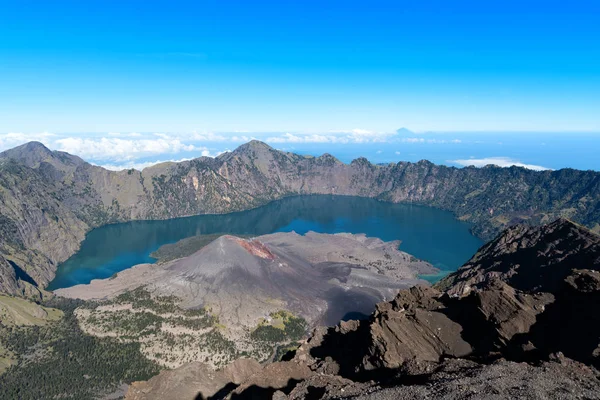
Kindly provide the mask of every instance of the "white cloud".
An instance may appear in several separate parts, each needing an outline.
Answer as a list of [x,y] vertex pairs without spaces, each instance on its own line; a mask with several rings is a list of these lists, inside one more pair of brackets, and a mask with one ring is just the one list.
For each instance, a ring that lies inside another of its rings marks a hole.
[[353,142],[358,143],[366,143],[373,142],[377,143],[386,142],[388,139],[397,134],[394,132],[376,132],[363,129],[354,129],[349,132],[348,138]]
[[243,135],[241,136],[233,136],[231,139],[232,142],[248,142],[255,138],[251,137],[250,137]]
[[404,138],[403,137],[402,142],[407,143],[424,143],[425,141],[425,139],[421,138]]
[[376,150],[376,154],[381,154],[382,152],[382,150],[378,150],[377,152]]
[[142,137],[143,135],[139,133],[135,132],[127,133],[114,132],[110,132],[109,131],[108,136],[117,137]]
[[32,141],[37,141],[42,143],[47,146],[51,143],[52,139],[57,135],[50,133],[46,132],[38,133],[20,133],[12,132],[8,133],[0,134],[0,150],[4,150],[18,146],[26,143]]
[[305,134],[298,134],[286,133],[280,136],[269,137],[265,140],[268,142],[275,143],[347,143],[347,139],[333,135]]
[[[104,164],[94,164],[102,167],[109,170],[118,171],[132,169],[132,168],[140,171],[148,167],[158,164],[168,162],[172,162],[177,163],[194,159],[192,158],[183,158],[181,159],[170,159],[166,160],[146,161],[142,162],[132,161],[116,164],[112,163]],[[227,152],[227,150],[218,152],[213,154],[208,150],[203,150],[201,153],[202,156],[209,157],[216,157]]]
[[355,129],[346,131],[330,131],[326,133],[319,134],[301,133],[286,133],[276,136],[270,136],[264,140],[271,143],[334,143],[338,144],[357,143],[382,143],[387,142],[396,134],[388,132],[376,132],[363,129]]
[[400,155],[401,153],[398,151],[395,152],[396,155]]
[[373,131],[362,129],[354,129],[350,131],[352,134],[361,135],[373,135],[374,133]]
[[158,139],[123,139],[114,137],[108,138],[91,138],[69,137],[59,139],[54,142],[59,149],[82,157],[94,160],[104,160],[123,161],[132,160],[147,156],[169,153],[178,153],[184,151],[202,151],[207,149],[203,147],[197,147],[193,145],[184,143],[180,140],[163,134],[157,134]]
[[458,139],[447,140],[443,139],[429,139],[428,138],[427,143],[442,144],[450,143],[451,144],[455,144],[462,143],[462,141]]
[[447,140],[445,139],[428,139],[422,138],[411,137],[407,138],[402,138],[401,141],[405,143],[419,143],[440,144],[457,144],[462,143],[462,141],[458,139]]
[[132,169],[132,168],[140,171],[146,168],[160,163],[169,162],[181,162],[191,160],[188,158],[185,158],[177,160],[164,160],[160,161],[160,160],[144,162],[129,162],[117,165],[113,164],[106,164],[98,165],[106,169],[114,171],[118,171]]
[[[0,133],[0,151],[11,148],[32,141],[39,141],[51,149],[64,151],[81,157],[87,160],[114,170],[133,168],[141,168],[161,161],[147,162],[148,158],[169,159],[175,154],[186,153],[181,156],[205,156],[212,157],[222,153],[212,154],[208,147],[203,145],[203,141],[231,141],[230,137],[215,134],[211,132],[182,134],[178,133],[164,133],[110,132],[102,134],[54,134],[46,132],[40,133]],[[245,142],[252,139],[243,135],[239,139]]]
[[189,139],[197,141],[201,141],[220,142],[227,141],[228,139],[227,137],[217,134],[211,132],[199,133],[194,132],[189,138]]
[[495,165],[501,167],[507,167],[516,166],[538,171],[549,170],[551,169],[549,168],[537,165],[527,164],[521,162],[517,160],[512,159],[508,157],[487,157],[489,158],[454,160],[450,162],[463,166],[468,166],[483,167],[487,165]]

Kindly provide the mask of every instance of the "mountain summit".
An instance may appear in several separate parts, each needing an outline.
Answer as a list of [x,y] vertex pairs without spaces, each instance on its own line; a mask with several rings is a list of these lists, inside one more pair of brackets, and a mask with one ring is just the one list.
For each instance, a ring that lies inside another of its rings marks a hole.
[[27,166],[31,168],[39,168],[40,164],[44,162],[48,163],[62,170],[69,166],[74,167],[85,163],[82,159],[64,152],[56,151],[52,151],[40,142],[32,141],[0,153],[0,159],[10,159]]
[[252,140],[248,142],[237,147],[237,148],[233,151],[239,153],[244,153],[250,151],[271,151],[276,150],[264,142],[257,140]]

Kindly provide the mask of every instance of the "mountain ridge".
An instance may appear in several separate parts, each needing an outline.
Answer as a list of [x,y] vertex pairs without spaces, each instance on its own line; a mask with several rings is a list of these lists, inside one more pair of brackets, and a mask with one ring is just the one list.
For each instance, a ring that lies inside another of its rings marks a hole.
[[[26,271],[41,289],[51,280],[58,265],[76,252],[87,231],[105,224],[144,219],[163,219],[209,213],[225,213],[253,208],[287,196],[313,194],[331,194],[370,197],[385,201],[410,203],[436,207],[453,212],[457,218],[473,224],[473,233],[485,239],[492,238],[500,229],[518,222],[527,222],[533,225],[549,221],[561,216],[568,217],[600,232],[600,172],[569,170],[535,172],[518,167],[504,168],[460,168],[441,166],[423,161],[417,163],[403,162],[381,166],[372,164],[362,157],[346,165],[328,154],[317,157],[308,157],[276,150],[260,141],[253,141],[215,158],[202,157],[178,163],[164,164],[142,170],[109,171],[62,152],[51,152],[39,143],[28,144],[0,153],[0,254]],[[24,294],[5,264],[0,264],[0,273],[4,278],[0,291]]]
[[[600,236],[595,233],[564,218],[560,218],[551,223],[540,227],[513,226],[507,229],[496,238],[482,247],[472,258],[454,273],[437,283],[436,287],[447,292],[451,295],[465,295],[493,278],[502,280],[519,290],[528,291],[554,291],[559,283],[566,278],[573,265],[579,265],[583,268],[594,269],[593,265],[600,268]],[[529,266],[533,263],[537,266],[534,270]],[[546,258],[549,262],[540,262]]]

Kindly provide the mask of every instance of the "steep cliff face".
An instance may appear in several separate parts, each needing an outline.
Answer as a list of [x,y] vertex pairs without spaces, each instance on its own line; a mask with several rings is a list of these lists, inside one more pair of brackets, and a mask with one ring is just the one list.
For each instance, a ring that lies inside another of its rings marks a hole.
[[0,291],[16,294],[21,293],[24,285],[18,282],[31,281],[43,286],[52,279],[57,264],[63,261],[76,251],[90,225],[81,219],[61,196],[62,185],[45,177],[42,170],[30,168],[11,160],[0,160],[0,254],[6,259],[8,267],[2,268],[5,272],[0,280]]
[[[116,172],[90,165],[79,158],[62,152],[52,152],[39,143],[32,142],[0,154],[0,254],[16,264],[42,287],[52,279],[57,264],[74,254],[88,229],[105,224],[140,219],[162,219],[206,213],[223,213],[252,208],[289,195],[308,194],[334,194],[373,197],[386,201],[424,204],[452,211],[461,219],[472,222],[474,233],[484,238],[490,238],[503,228],[516,222],[543,223],[563,216],[600,231],[600,172],[566,170],[537,172],[519,168],[454,168],[435,165],[426,161],[375,166],[362,157],[346,165],[329,155],[309,157],[278,151],[261,142],[252,141],[214,159],[205,157],[179,163],[164,163],[141,171],[129,170]],[[4,273],[4,282],[0,290],[14,293],[16,282]]]

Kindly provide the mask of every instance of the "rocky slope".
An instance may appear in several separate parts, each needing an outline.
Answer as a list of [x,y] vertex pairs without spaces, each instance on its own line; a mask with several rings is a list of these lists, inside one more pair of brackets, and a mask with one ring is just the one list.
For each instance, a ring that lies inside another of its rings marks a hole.
[[[600,172],[565,170],[537,172],[520,168],[455,168],[440,166],[427,162],[374,165],[362,158],[345,165],[328,154],[318,157],[309,157],[278,151],[261,142],[253,141],[215,158],[204,157],[179,163],[163,163],[140,171],[132,170],[113,172],[87,163],[75,156],[60,152],[51,152],[39,143],[34,142],[0,153],[0,255],[11,262],[40,287],[44,287],[52,278],[57,265],[74,253],[88,230],[104,224],[139,219],[163,219],[205,213],[222,213],[252,208],[286,196],[304,194],[335,194],[373,197],[390,202],[409,202],[433,206],[452,211],[459,218],[474,223],[474,233],[488,239],[508,225],[521,221],[533,224],[547,222],[559,216],[567,217],[597,231],[600,227]],[[0,262],[0,291],[23,295],[23,279],[16,276],[6,264]]]
[[426,282],[416,278],[417,274],[438,272],[430,265],[398,250],[398,241],[386,242],[363,235],[341,234],[330,235],[311,232],[301,235],[290,233],[278,233],[245,239],[227,235],[219,237],[191,255],[166,262],[139,265],[124,271],[111,278],[55,291],[59,296],[97,301],[90,306],[77,309],[76,315],[83,332],[100,337],[112,337],[140,343],[142,352],[147,358],[171,369],[189,361],[204,361],[212,367],[225,365],[242,354],[263,361],[271,357],[278,346],[282,348],[306,336],[307,328],[322,324],[331,324],[355,316],[368,316],[377,302],[392,298],[398,290]]
[[398,241],[384,242],[379,239],[350,234],[321,234],[312,232],[302,235],[292,232],[266,235],[246,240],[228,235],[219,237],[190,256],[159,264],[143,264],[121,272],[112,278],[92,281],[89,285],[79,285],[54,291],[58,296],[93,300],[110,299],[122,293],[144,287],[156,295],[177,296],[183,308],[194,309],[209,307],[222,323],[231,327],[254,327],[258,320],[273,312],[284,309],[301,316],[311,323],[336,323],[348,313],[363,313],[368,315],[378,301],[392,298],[398,290],[424,282],[417,278],[417,273],[434,273],[438,271],[432,266],[398,250]]
[[583,269],[600,265],[600,245],[597,235],[582,227],[563,219],[557,219],[556,221],[540,228],[521,226],[511,227],[498,237],[481,248],[475,256],[455,273],[438,283],[437,287],[451,294],[465,295],[479,284],[488,282],[494,276],[519,290],[553,292],[572,271],[573,265]]
[[[406,398],[418,399],[435,398],[455,399],[460,398],[600,398],[600,322],[597,311],[600,306],[600,237],[566,220],[560,220],[540,228],[515,227],[507,230],[495,241],[483,247],[463,269],[447,278],[436,288],[418,286],[400,292],[393,301],[379,304],[370,318],[362,321],[348,321],[331,328],[320,328],[285,361],[269,364],[240,383],[225,384],[220,396],[231,398],[271,398],[283,399],[360,397],[377,399]],[[176,375],[178,371],[170,371],[131,387],[127,395],[129,399],[153,398],[153,387],[164,387],[166,377]],[[198,398],[203,398],[204,385],[198,384]]]

